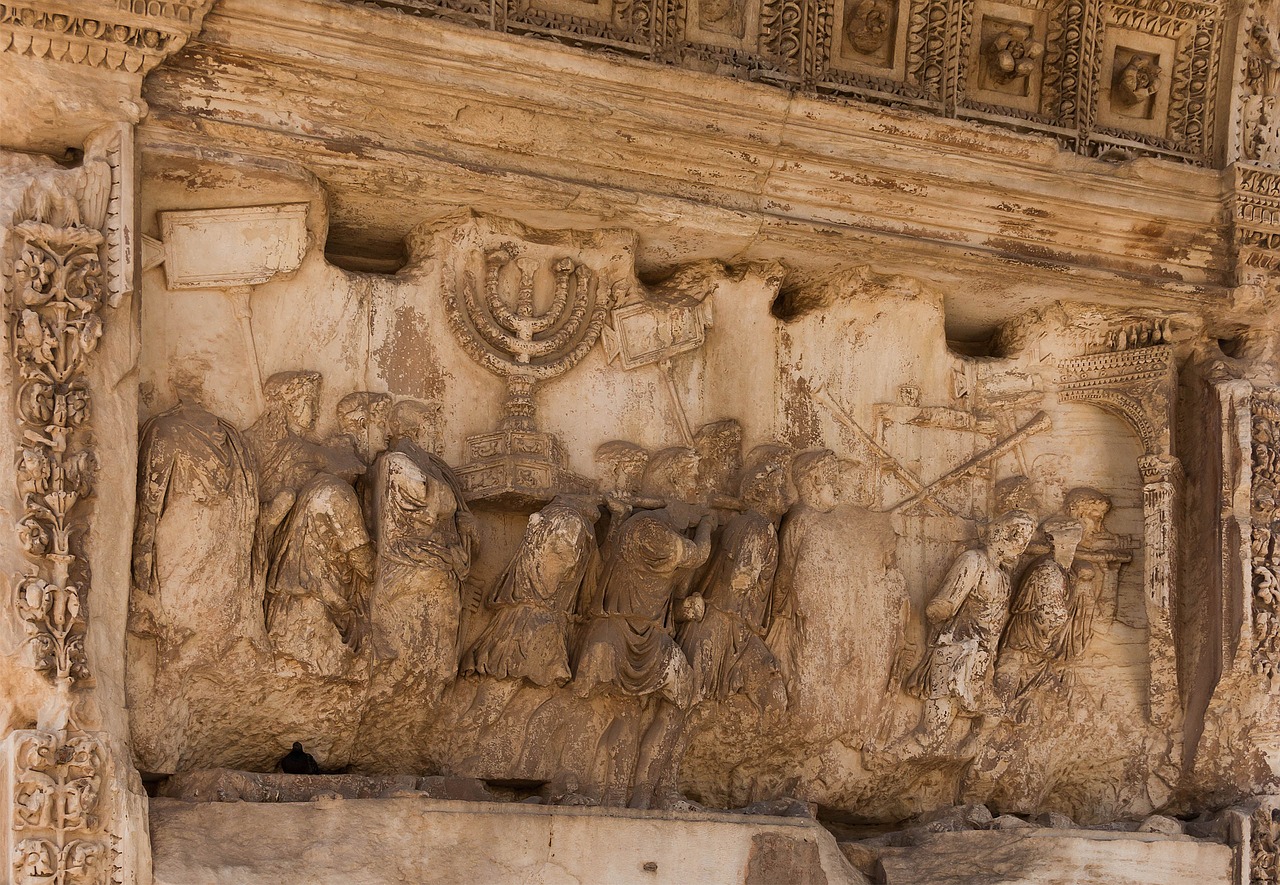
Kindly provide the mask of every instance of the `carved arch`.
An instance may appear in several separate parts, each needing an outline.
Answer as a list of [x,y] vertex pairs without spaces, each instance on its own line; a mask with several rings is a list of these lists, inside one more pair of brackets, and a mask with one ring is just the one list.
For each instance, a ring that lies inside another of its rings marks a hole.
[[1173,393],[1176,377],[1172,348],[1169,344],[1088,355],[1064,361],[1060,366],[1062,375],[1058,396],[1060,401],[1089,403],[1121,418],[1137,433],[1146,455],[1170,455]]

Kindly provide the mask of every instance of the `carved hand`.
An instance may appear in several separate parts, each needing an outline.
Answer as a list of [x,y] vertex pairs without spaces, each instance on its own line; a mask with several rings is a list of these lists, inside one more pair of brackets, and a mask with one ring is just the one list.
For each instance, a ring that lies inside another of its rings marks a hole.
[[701,621],[705,615],[705,599],[700,593],[695,593],[681,601],[677,611],[677,619],[681,621]]
[[469,538],[474,541],[478,540],[478,522],[475,516],[467,511],[459,511],[456,515],[456,522],[457,528],[461,536],[465,538]]
[[284,519],[295,503],[296,493],[290,490],[286,490],[281,492],[270,502],[263,515],[262,520],[264,525],[269,531],[273,531]]
[[372,544],[364,544],[348,553],[348,561],[353,570],[366,580],[372,580],[375,568],[376,554],[375,549]]

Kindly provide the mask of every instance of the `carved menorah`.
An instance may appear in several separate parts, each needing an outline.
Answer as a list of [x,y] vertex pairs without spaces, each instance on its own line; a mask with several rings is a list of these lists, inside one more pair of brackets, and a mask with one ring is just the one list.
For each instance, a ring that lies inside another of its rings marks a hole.
[[[529,257],[513,258],[512,249],[500,247],[484,253],[484,298],[479,298],[474,273],[464,272],[461,304],[450,298],[449,320],[469,354],[492,372],[506,378],[508,394],[500,426],[502,430],[534,431],[534,393],[536,383],[564,374],[587,354],[599,336],[611,297],[599,294],[595,272],[565,256],[553,263],[554,281],[551,303],[545,312],[535,312],[535,284],[540,261]],[[514,261],[520,279],[511,298],[504,297],[502,282],[503,270]]]
[[[595,270],[566,256],[545,262],[520,253],[520,246],[505,244],[478,254],[473,252],[458,284],[448,277],[445,288],[447,315],[454,331],[467,354],[506,381],[507,395],[496,431],[467,438],[468,461],[457,470],[469,501],[501,499],[529,503],[545,502],[561,491],[587,489],[591,484],[567,469],[565,456],[556,435],[536,430],[534,393],[538,383],[564,374],[587,354],[601,334],[614,293],[600,284]],[[537,283],[545,267],[552,273],[550,300],[544,311],[537,308]],[[482,284],[474,268],[483,261]]]

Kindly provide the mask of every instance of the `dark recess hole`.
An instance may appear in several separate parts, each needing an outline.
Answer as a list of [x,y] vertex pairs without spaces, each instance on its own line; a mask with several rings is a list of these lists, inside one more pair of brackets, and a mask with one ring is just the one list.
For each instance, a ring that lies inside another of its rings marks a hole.
[[341,244],[331,244],[325,253],[326,260],[331,264],[344,270],[352,272],[393,275],[400,271],[407,262],[408,258],[402,244],[380,249],[343,249]]
[[784,322],[789,322],[799,317],[804,311],[798,304],[794,292],[782,289],[771,303],[770,312],[775,318]]
[[960,356],[982,358],[998,358],[1004,355],[1000,352],[998,330],[992,330],[976,337],[954,338],[948,337],[947,346],[954,353]]

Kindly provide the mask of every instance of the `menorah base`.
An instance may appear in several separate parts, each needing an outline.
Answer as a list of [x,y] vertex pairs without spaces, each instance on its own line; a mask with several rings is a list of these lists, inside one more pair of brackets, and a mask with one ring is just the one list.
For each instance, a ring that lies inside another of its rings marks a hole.
[[496,432],[467,438],[468,461],[456,471],[468,504],[536,510],[560,494],[589,494],[594,490],[591,482],[567,469],[563,450],[554,434],[532,431],[501,430]]

